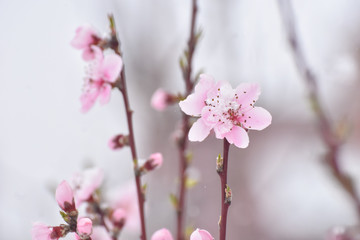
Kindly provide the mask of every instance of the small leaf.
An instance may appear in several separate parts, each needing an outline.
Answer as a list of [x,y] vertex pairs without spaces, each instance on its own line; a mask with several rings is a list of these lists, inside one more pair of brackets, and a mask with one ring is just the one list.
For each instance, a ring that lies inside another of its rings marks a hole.
[[59,211],[61,216],[62,216],[63,220],[67,223],[70,223],[70,217],[63,211]]
[[190,165],[192,162],[193,157],[193,153],[191,151],[187,151],[185,156],[187,164]]
[[188,178],[186,178],[185,184],[186,188],[190,189],[197,185],[198,181],[194,179]]
[[171,195],[168,197],[170,197],[170,201],[175,209],[178,209],[178,201],[177,197],[173,194],[169,194]]

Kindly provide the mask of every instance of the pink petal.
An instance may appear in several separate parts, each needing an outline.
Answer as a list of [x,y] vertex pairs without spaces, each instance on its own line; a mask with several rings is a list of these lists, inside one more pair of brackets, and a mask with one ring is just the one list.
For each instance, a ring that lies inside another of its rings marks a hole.
[[189,95],[186,99],[180,102],[179,105],[182,111],[188,115],[196,116],[200,116],[203,107],[205,107],[205,101],[207,98],[208,93],[215,85],[213,78],[208,75],[202,74],[198,83],[195,87],[195,91],[194,93]]
[[116,80],[119,76],[122,69],[123,62],[120,56],[114,53],[106,55],[102,64],[101,71],[102,71],[103,79],[107,81],[112,83],[116,81]]
[[82,106],[81,110],[84,114],[85,113],[90,110],[93,105],[94,105],[96,100],[100,93],[99,92],[97,88],[92,87],[86,91],[81,95],[80,99]]
[[199,118],[192,126],[189,132],[188,137],[190,141],[197,141],[201,142],[202,141],[209,135],[211,128],[205,124],[202,118]]
[[115,222],[120,222],[124,220],[125,218],[126,220],[126,213],[122,208],[118,208],[113,212],[112,216],[112,220]]
[[248,146],[249,142],[249,138],[247,132],[242,128],[238,126],[233,126],[232,130],[228,133],[225,136],[229,143],[234,145],[240,148],[245,148]]
[[34,223],[32,229],[31,234],[32,236],[32,240],[51,240],[50,234],[51,236],[52,231],[47,225],[40,223],[36,222],[38,223]]
[[95,59],[95,54],[93,50],[91,49],[93,48],[87,47],[89,48],[84,48],[82,55],[83,60],[87,61],[91,61],[91,60]]
[[235,89],[235,93],[236,93],[238,98],[235,100],[242,106],[241,109],[246,110],[251,109],[255,102],[257,101],[260,94],[261,93],[259,84],[253,83],[242,83]]
[[154,167],[161,167],[161,166],[163,162],[163,157],[161,153],[154,153],[150,155],[149,158],[150,159],[152,159],[152,165],[154,165]]
[[109,235],[104,227],[100,226],[94,226],[93,229],[93,231],[91,235],[91,239],[94,240],[112,240],[112,239]]
[[190,240],[214,240],[214,239],[211,234],[207,231],[202,229],[196,229],[192,234],[191,233]]
[[69,184],[64,180],[59,185],[56,190],[56,199],[60,207],[65,211],[67,210],[65,204],[66,202],[72,205],[73,201],[73,191]]
[[109,102],[110,101],[111,93],[112,88],[110,84],[104,83],[101,88],[100,90],[99,99],[100,104],[105,104]]
[[164,229],[161,229],[157,231],[152,235],[151,240],[173,240],[173,238],[170,232],[166,228],[162,228]]
[[77,222],[77,232],[81,235],[90,235],[92,232],[92,223],[91,219],[87,218],[79,218]]
[[91,49],[94,55],[93,61],[91,61],[90,70],[89,74],[90,74],[89,78],[95,81],[98,81],[102,79],[103,77],[103,65],[104,57],[103,52],[101,48],[97,46],[91,46]]
[[263,108],[259,107],[256,107],[252,109],[248,111],[247,111],[241,119],[241,121],[245,128],[250,129],[258,130],[262,130],[270,125],[272,120],[272,117],[268,111]]
[[78,49],[82,49],[87,47],[94,43],[94,40],[98,37],[95,31],[92,27],[88,25],[84,25],[77,28],[75,37],[73,39],[71,42],[71,44],[74,48]]

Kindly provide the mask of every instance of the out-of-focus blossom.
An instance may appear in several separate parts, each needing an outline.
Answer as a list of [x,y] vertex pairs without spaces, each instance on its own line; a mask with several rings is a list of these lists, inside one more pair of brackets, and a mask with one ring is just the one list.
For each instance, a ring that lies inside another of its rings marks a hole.
[[189,132],[189,141],[203,141],[209,134],[213,128],[217,139],[222,139],[226,138],[228,142],[240,148],[246,148],[249,142],[249,138],[247,132],[248,129],[261,130],[270,125],[272,118],[269,112],[263,108],[254,106],[260,94],[260,89],[258,84],[244,83],[241,84],[234,90],[229,83],[224,81],[215,83],[214,79],[208,75],[202,74],[198,83],[195,87],[195,92],[179,103],[181,110],[189,115],[200,117],[193,125]]
[[99,188],[102,183],[104,175],[104,173],[102,169],[94,167],[95,168],[91,168],[87,169],[80,173],[75,174],[73,178],[73,181],[75,193],[75,200],[76,206],[80,206],[81,203],[90,199],[95,191],[95,190]]
[[103,104],[107,103],[110,99],[112,85],[116,80],[119,76],[122,68],[122,60],[120,56],[114,53],[110,53],[105,56],[100,48],[96,46],[91,46],[95,56],[93,61],[91,63],[89,71],[89,75],[86,79],[85,84],[84,91],[80,99],[82,104],[82,111],[87,112],[94,104],[97,98],[99,98],[100,103]]
[[154,153],[149,156],[149,157],[141,168],[142,171],[146,171],[145,172],[154,170],[156,168],[162,167],[161,166],[163,162],[163,157],[161,153]]
[[64,211],[68,213],[74,211],[76,211],[76,207],[75,207],[73,191],[69,184],[64,179],[59,185],[56,190],[56,199],[58,203],[58,204]]
[[99,43],[101,39],[96,32],[92,27],[88,25],[84,25],[77,28],[75,36],[71,42],[71,45],[75,48],[80,50],[84,50],[82,56],[85,61],[89,61],[95,58],[95,54],[92,48],[91,49],[92,45],[95,45]]
[[109,147],[113,150],[120,149],[129,144],[129,139],[127,135],[119,134],[110,139],[108,143]]
[[173,240],[173,238],[169,230],[165,228],[161,228],[163,229],[158,230],[152,235],[151,240]]
[[211,234],[207,231],[202,229],[196,229],[192,234],[191,233],[190,240],[214,240],[214,239]]
[[325,240],[353,240],[360,239],[360,230],[358,226],[345,228],[346,227],[340,226],[336,226],[329,230],[326,236]]
[[32,235],[32,240],[51,240],[51,235],[52,231],[47,225],[40,223],[34,223],[32,229],[31,233]]
[[89,236],[92,232],[92,223],[91,219],[87,218],[79,218],[77,222],[77,232],[80,236]]
[[172,99],[173,99],[172,95],[163,90],[164,89],[158,88],[152,96],[151,101],[151,105],[154,109],[158,111],[162,111],[166,109],[168,105],[172,103]]
[[113,213],[112,216],[112,221],[115,226],[119,228],[122,228],[125,223],[126,219],[126,214],[125,210],[121,208],[117,208]]
[[94,240],[112,240],[112,238],[111,237],[103,226],[94,226],[93,229],[91,236],[91,239]]
[[111,190],[107,193],[107,199],[111,208],[116,209],[120,208],[125,211],[126,217],[126,221],[124,226],[124,230],[131,232],[139,231],[140,222],[139,215],[139,211],[137,201],[137,197],[136,188],[133,182],[129,182],[120,188],[115,188]]

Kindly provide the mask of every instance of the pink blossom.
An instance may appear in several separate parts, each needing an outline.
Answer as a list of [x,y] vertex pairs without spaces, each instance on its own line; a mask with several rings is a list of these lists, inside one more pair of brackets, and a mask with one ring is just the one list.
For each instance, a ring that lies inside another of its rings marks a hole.
[[31,233],[32,235],[32,240],[51,240],[51,235],[52,231],[49,227],[44,224],[40,223],[34,223],[33,226]]
[[169,230],[165,228],[161,228],[163,229],[158,230],[152,235],[151,240],[173,240],[173,238]]
[[164,91],[164,90],[160,88],[155,91],[155,92],[152,96],[151,101],[151,105],[154,109],[158,111],[162,111],[168,106],[171,101],[171,95]]
[[91,60],[95,58],[95,54],[91,46],[94,45],[98,44],[98,43],[101,39],[96,32],[92,27],[88,25],[84,25],[77,28],[75,38],[71,41],[71,45],[75,48],[81,50],[83,50],[83,54],[82,56],[85,61],[87,61]]
[[92,232],[92,223],[91,219],[87,218],[79,218],[77,222],[77,233],[81,236],[89,236]]
[[118,208],[113,212],[112,217],[113,222],[117,223],[120,222],[124,221],[126,218],[126,214],[125,210],[121,208]]
[[74,199],[73,191],[69,184],[64,179],[59,185],[56,190],[56,199],[58,203],[58,204],[65,212],[69,212],[74,211],[76,210],[75,206]]
[[211,234],[207,231],[202,229],[196,229],[192,234],[191,233],[190,240],[214,240],[214,239]]
[[202,74],[198,83],[195,87],[195,92],[179,103],[181,110],[189,115],[200,117],[193,125],[190,130],[188,136],[190,141],[203,141],[209,134],[213,128],[217,139],[227,138],[228,142],[240,148],[246,148],[249,142],[249,138],[247,132],[249,129],[262,130],[270,125],[272,118],[269,112],[263,108],[254,106],[260,94],[260,89],[258,84],[248,83],[242,83],[236,89],[232,89],[231,85],[226,82],[215,82],[211,76]]
[[109,234],[104,227],[100,226],[94,226],[93,229],[93,231],[91,235],[91,239],[94,240],[112,240],[111,236],[109,236]]
[[82,104],[82,111],[87,112],[94,104],[97,98],[99,98],[100,103],[103,104],[107,103],[110,99],[110,95],[112,87],[116,80],[119,76],[122,68],[122,60],[120,56],[114,53],[110,53],[105,56],[100,48],[96,46],[92,46],[91,48],[94,52],[95,57],[90,66],[89,72],[89,76],[86,78],[84,91],[80,99]]
[[148,171],[155,170],[153,169],[157,168],[161,167],[163,161],[163,157],[161,153],[154,153],[150,155],[148,159],[141,168],[142,168],[142,170]]
[[116,209],[121,208],[125,213],[126,217],[125,228],[131,231],[138,231],[140,226],[139,211],[137,201],[137,196],[135,184],[131,181],[120,188],[115,188],[108,192],[107,198],[110,205],[112,209]]
[[73,178],[73,184],[75,185],[74,190],[75,188],[75,200],[76,206],[80,206],[81,203],[90,199],[95,191],[95,190],[99,188],[102,183],[104,175],[104,173],[102,169],[93,167],[95,168],[91,168],[87,169],[80,173],[75,174]]

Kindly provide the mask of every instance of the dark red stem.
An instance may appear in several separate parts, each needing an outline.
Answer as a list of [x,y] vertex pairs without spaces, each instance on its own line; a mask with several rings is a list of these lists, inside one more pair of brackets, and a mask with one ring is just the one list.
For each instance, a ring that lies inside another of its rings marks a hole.
[[[136,189],[138,198],[139,214],[141,225],[141,234],[140,239],[145,240],[147,239],[146,235],[146,231],[144,209],[144,201],[145,203],[144,195],[142,190],[141,177],[140,179],[138,160],[136,151],[136,147],[134,137],[134,133],[132,120],[132,116],[133,112],[130,107],[128,97],[128,93],[126,85],[125,67],[123,66],[120,76],[117,82],[117,88],[121,91],[123,98],[125,108],[128,127],[129,133],[129,144],[131,151],[133,162],[134,168],[134,172],[136,184]],[[120,49],[120,42],[116,32],[114,19],[112,15],[109,15],[110,26],[112,34],[109,45],[116,53],[122,56]]]
[[310,99],[314,111],[318,120],[318,124],[321,136],[328,149],[328,152],[325,160],[331,169],[335,178],[346,192],[351,196],[356,206],[359,219],[360,219],[360,200],[350,177],[340,168],[338,156],[342,142],[342,141],[332,128],[332,125],[325,113],[324,108],[319,100],[318,87],[318,81],[316,76],[309,66],[304,55],[303,50],[298,38],[294,14],[290,0],[278,0],[281,14],[284,23],[289,44],[291,48],[296,66],[300,74],[304,80],[308,89]]
[[[186,181],[187,177],[186,175],[186,171],[188,164],[186,155],[186,151],[188,143],[187,136],[190,128],[189,123],[189,116],[183,113],[182,116],[182,129],[183,135],[180,141],[178,146],[179,154],[179,174],[180,184],[178,194],[177,218],[177,240],[184,240],[184,219],[185,207],[186,185]],[[194,82],[191,77],[192,73],[192,62],[195,49],[196,43],[195,35],[196,37],[195,28],[197,9],[197,0],[192,0],[192,11],[190,32],[190,36],[188,41],[188,45],[187,66],[183,74],[186,88],[185,96],[189,96],[194,86]]]
[[231,199],[227,199],[226,195],[227,181],[228,158],[229,149],[230,145],[228,141],[224,138],[223,153],[223,160],[222,171],[218,172],[220,177],[221,185],[221,216],[219,222],[220,232],[219,236],[220,236],[219,240],[224,240],[226,239],[226,235],[227,217],[228,209],[231,203]]

